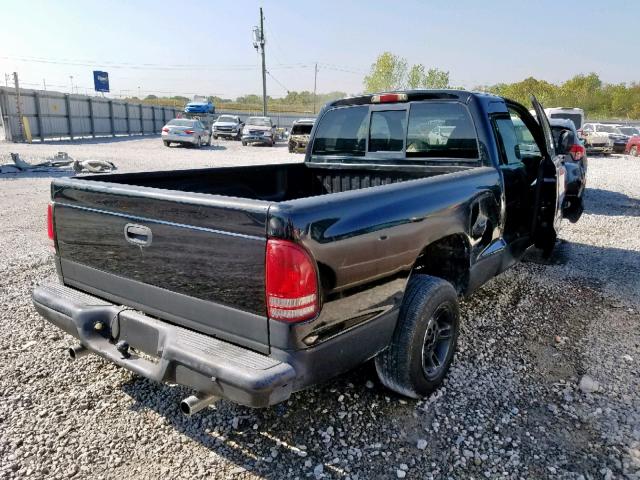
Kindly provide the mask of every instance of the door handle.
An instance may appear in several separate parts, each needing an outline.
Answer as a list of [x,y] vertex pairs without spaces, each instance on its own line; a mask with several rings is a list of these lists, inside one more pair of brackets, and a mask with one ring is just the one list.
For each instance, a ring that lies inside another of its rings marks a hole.
[[124,234],[126,241],[134,245],[141,246],[149,246],[152,241],[152,233],[151,229],[145,226],[134,224],[126,224],[124,228]]

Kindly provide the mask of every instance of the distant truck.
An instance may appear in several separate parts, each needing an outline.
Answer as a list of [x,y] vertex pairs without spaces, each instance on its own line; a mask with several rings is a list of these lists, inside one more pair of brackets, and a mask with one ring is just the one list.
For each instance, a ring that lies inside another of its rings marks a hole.
[[563,107],[557,107],[555,108],[545,108],[545,113],[549,119],[565,119],[573,121],[576,129],[580,129],[584,123],[585,115],[584,110],[579,108]]
[[309,142],[311,133],[315,119],[311,118],[304,118],[295,121],[292,126],[288,142],[288,149],[290,153],[304,153]]

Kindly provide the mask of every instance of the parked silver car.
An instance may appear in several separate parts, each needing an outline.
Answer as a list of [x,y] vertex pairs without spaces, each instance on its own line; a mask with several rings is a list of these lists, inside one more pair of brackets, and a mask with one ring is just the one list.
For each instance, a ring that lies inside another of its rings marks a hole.
[[243,145],[259,143],[273,146],[276,140],[275,137],[276,132],[275,127],[270,117],[249,117],[242,131],[242,135],[241,139]]
[[165,146],[169,147],[171,143],[176,143],[194,146],[198,148],[203,145],[211,145],[211,132],[204,125],[201,121],[193,119],[173,119],[166,124],[162,129],[161,137]]

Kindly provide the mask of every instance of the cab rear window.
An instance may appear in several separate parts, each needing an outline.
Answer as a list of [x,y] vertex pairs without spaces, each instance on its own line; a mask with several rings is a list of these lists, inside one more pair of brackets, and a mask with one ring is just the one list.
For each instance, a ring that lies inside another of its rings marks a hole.
[[327,112],[318,126],[312,151],[313,155],[334,155],[365,156],[366,138],[368,127],[368,106],[356,106],[333,109]]
[[425,101],[406,104],[406,109],[391,109],[376,108],[371,111],[369,105],[336,108],[325,113],[317,127],[311,155],[320,156],[325,155],[364,156],[370,153],[398,159],[407,158],[479,159],[477,135],[469,112],[463,104],[452,102]]

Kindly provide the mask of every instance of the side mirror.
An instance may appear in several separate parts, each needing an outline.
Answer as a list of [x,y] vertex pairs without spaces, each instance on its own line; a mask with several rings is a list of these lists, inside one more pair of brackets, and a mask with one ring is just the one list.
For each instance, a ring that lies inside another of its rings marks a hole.
[[568,130],[563,130],[560,134],[558,142],[557,150],[558,150],[557,154],[565,154],[569,152],[571,144],[571,132]]
[[516,158],[521,159],[522,159],[519,143],[514,146],[514,150]]

